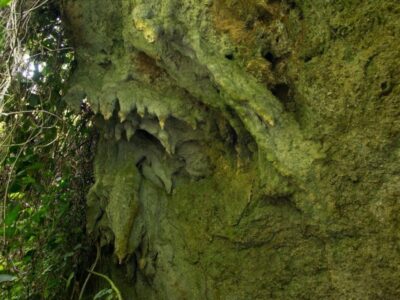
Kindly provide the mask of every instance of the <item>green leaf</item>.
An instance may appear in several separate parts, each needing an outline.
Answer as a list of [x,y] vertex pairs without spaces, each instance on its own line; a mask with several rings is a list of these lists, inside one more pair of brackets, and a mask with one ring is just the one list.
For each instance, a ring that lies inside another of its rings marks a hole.
[[15,226],[7,226],[5,231],[3,230],[2,229],[2,234],[4,234],[9,238],[14,236],[16,232],[16,230]]
[[29,96],[28,101],[31,106],[34,107],[38,106],[40,103],[40,97],[37,95],[33,94]]
[[72,272],[71,273],[68,278],[66,284],[66,289],[68,289],[71,283],[73,278],[74,278],[75,274],[76,273]]
[[70,257],[74,256],[75,253],[73,252],[69,252],[65,254],[63,258],[64,258],[64,260],[68,259]]
[[44,166],[44,164],[40,162],[35,162],[33,163],[29,166],[26,168],[26,170],[33,171],[39,170],[43,168]]
[[8,226],[12,225],[18,218],[21,207],[19,206],[21,205],[17,205],[12,208],[12,209],[7,212],[5,220],[5,224]]
[[113,293],[113,290],[111,289],[104,289],[100,291],[94,296],[93,300],[94,298],[94,300],[99,299],[104,296],[109,295]]
[[12,200],[20,200],[24,198],[25,194],[26,193],[19,192],[15,192],[17,193],[9,193],[8,198]]
[[0,0],[0,8],[2,8],[6,6],[10,3],[11,3],[11,0]]
[[0,274],[0,283],[5,282],[9,282],[15,280],[16,278],[15,276],[8,274]]
[[24,185],[28,185],[36,183],[36,180],[32,177],[28,175],[29,176],[26,176],[22,178],[21,179],[21,183]]

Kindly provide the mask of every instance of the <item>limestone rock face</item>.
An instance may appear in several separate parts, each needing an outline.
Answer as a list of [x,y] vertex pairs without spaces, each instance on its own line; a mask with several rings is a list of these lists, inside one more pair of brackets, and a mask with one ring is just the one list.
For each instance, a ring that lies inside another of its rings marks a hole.
[[97,114],[96,123],[100,133],[95,165],[96,182],[88,196],[88,233],[101,242],[103,255],[101,271],[109,275],[127,299],[394,299],[400,298],[400,21],[400,5],[397,0],[368,1],[294,0],[63,0],[62,9],[69,34],[76,51],[77,65],[66,100],[77,108],[84,97]]

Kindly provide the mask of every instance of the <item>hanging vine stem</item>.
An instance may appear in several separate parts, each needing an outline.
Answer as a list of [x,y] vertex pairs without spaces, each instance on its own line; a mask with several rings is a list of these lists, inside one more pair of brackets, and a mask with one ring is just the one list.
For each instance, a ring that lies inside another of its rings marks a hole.
[[22,7],[22,1],[12,1],[10,4],[8,9],[3,11],[1,17],[4,21],[5,25],[5,31],[6,35],[4,43],[6,47],[3,52],[1,59],[4,63],[5,71],[5,75],[1,81],[0,79],[0,113],[3,109],[4,103],[4,99],[8,92],[14,76],[19,68],[23,63],[22,39],[24,39],[31,14],[29,13],[21,13]]
[[113,289],[117,296],[118,300],[123,300],[122,296],[119,290],[112,280],[107,276],[103,274],[97,272],[91,271],[89,271],[89,272],[106,280],[110,285],[112,289]]
[[6,182],[5,191],[3,197],[3,208],[2,206],[3,214],[2,213],[3,220],[3,247],[5,250],[6,246],[6,221],[5,223],[6,217],[6,208],[8,196],[8,192],[12,176],[17,161],[25,148],[23,147],[21,147],[18,152],[17,156],[16,156],[14,161],[13,164],[12,164],[8,174],[8,178]]
[[96,246],[96,256],[95,260],[92,265],[90,269],[88,270],[88,274],[84,282],[78,298],[80,300],[82,299],[84,292],[89,281],[92,273],[96,267],[97,264],[100,257],[101,251],[100,245],[98,243]]
[[84,292],[92,274],[100,277],[106,280],[110,285],[112,289],[115,293],[117,297],[118,300],[123,300],[122,296],[120,291],[113,281],[107,276],[101,273],[97,272],[94,271],[98,262],[101,252],[99,243],[96,246],[97,253],[96,251],[96,258],[90,269],[86,271],[88,271],[88,275],[85,280],[78,298],[80,300],[82,299]]

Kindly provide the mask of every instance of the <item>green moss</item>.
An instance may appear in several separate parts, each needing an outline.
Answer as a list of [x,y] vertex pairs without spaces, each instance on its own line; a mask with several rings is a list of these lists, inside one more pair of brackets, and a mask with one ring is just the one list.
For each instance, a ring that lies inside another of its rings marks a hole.
[[[119,9],[98,9],[95,1],[85,2],[84,17],[70,10],[72,31],[84,34],[90,45],[75,41],[78,48],[78,66],[69,97],[76,101],[76,91],[84,91],[93,108],[106,118],[97,122],[104,138],[99,145],[96,183],[89,198],[91,228],[96,229],[104,244],[113,244],[118,257],[132,257],[135,281],[130,285],[142,299],[236,299],[399,298],[397,245],[398,235],[398,186],[399,88],[399,9],[396,1],[214,1],[140,1],[121,1]],[[107,30],[91,31],[104,20],[112,17],[120,21],[109,21]]]

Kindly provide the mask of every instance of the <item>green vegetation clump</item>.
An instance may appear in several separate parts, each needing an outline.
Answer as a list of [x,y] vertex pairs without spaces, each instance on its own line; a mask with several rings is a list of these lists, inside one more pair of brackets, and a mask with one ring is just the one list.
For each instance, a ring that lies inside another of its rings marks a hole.
[[0,299],[68,299],[79,294],[79,280],[86,275],[81,267],[87,264],[82,258],[83,253],[87,254],[87,246],[84,240],[85,226],[85,205],[84,198],[91,181],[91,162],[93,142],[90,117],[90,111],[84,107],[79,115],[67,109],[62,100],[67,80],[73,66],[74,54],[63,33],[59,12],[53,1],[36,3],[36,7],[25,7],[23,1],[15,1],[1,10],[0,49],[1,88],[4,93],[0,99],[0,193],[1,197],[0,216],[1,233],[0,258]]

